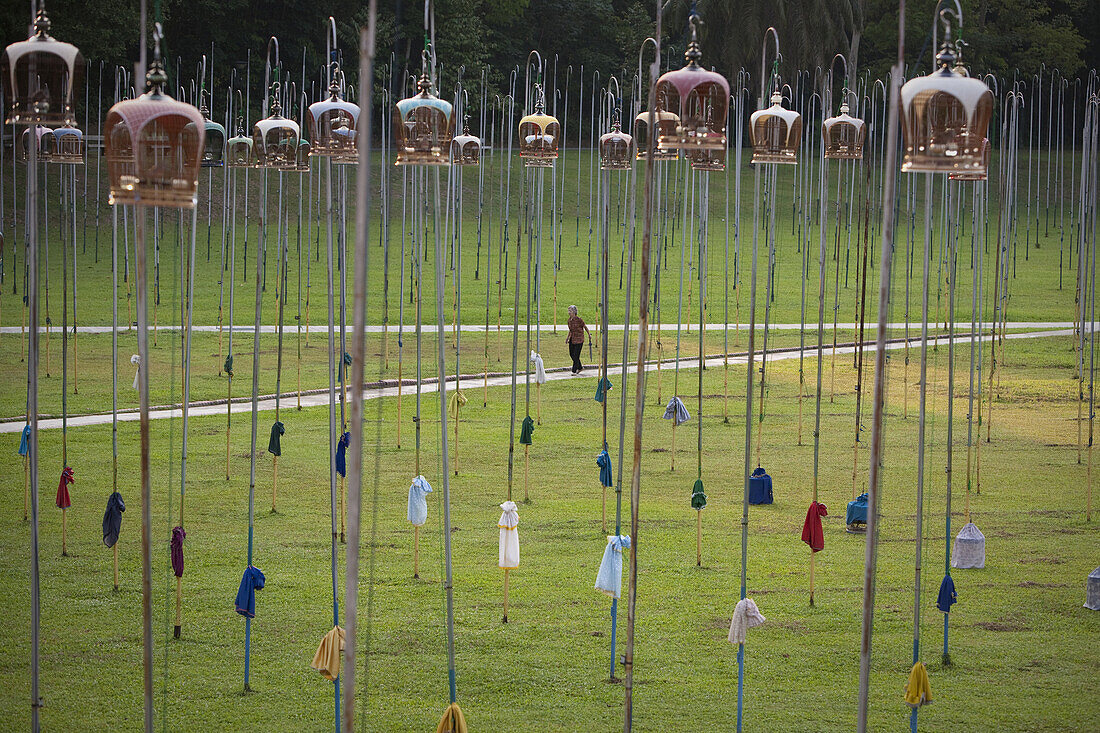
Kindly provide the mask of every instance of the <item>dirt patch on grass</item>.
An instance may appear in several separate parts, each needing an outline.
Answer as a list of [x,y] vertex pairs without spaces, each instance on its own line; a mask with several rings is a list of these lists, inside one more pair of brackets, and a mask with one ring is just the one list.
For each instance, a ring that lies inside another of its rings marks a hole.
[[1017,584],[1017,587],[1026,588],[1062,588],[1069,587],[1068,584],[1062,583],[1043,583],[1032,581],[1025,581]]
[[1043,557],[1025,558],[1020,558],[1017,562],[1021,564],[1063,564],[1064,561],[1061,558],[1049,556],[1041,556]]
[[976,622],[974,626],[990,631],[1005,632],[1019,632],[1031,630],[1030,628],[1019,616],[1004,616],[994,621]]

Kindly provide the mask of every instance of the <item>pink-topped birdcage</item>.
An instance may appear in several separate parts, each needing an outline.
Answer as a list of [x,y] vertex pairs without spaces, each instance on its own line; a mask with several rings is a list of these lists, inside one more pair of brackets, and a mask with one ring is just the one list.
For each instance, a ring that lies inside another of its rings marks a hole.
[[[675,124],[664,125],[660,119],[657,126],[657,144],[660,149],[666,151],[699,149],[724,150],[727,144],[726,131],[730,92],[728,81],[720,74],[702,68],[699,64],[702,54],[697,41],[696,24],[700,18],[694,13],[689,18],[692,37],[685,54],[686,63],[683,68],[665,73],[658,79],[656,87],[657,113],[670,113],[675,116]],[[671,123],[673,118],[665,118]]]

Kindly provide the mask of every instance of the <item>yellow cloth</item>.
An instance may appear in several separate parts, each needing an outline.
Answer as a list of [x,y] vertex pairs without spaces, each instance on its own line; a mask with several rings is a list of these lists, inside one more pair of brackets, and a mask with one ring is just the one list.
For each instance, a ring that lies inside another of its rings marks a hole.
[[468,400],[460,389],[453,392],[449,401],[449,409],[452,414],[456,411],[458,407],[467,405]]
[[452,703],[446,710],[437,728],[436,733],[467,733],[467,728],[463,713],[457,703]]
[[905,702],[912,707],[915,708],[932,702],[929,677],[924,662],[917,662],[911,670],[908,682],[905,688]]
[[327,679],[331,681],[336,680],[340,673],[341,665],[341,653],[344,648],[345,630],[339,626],[335,626],[323,638],[311,663],[311,667]]

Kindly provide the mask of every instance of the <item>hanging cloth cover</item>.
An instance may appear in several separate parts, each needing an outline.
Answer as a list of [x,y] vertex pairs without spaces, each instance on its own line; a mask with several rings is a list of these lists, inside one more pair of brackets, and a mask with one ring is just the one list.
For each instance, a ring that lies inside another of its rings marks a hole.
[[457,408],[466,405],[468,401],[464,394],[461,390],[455,390],[452,394],[449,401],[449,409],[452,414],[457,413]]
[[953,546],[951,566],[955,568],[966,569],[983,569],[985,562],[985,537],[973,522],[969,522],[962,527],[956,538]]
[[535,370],[535,376],[537,384],[545,384],[547,381],[547,377],[542,357],[539,354],[532,350],[529,357],[530,362],[534,364]]
[[102,530],[103,542],[106,547],[111,548],[117,543],[120,534],[122,515],[126,508],[120,493],[116,491],[109,497],[102,522]]
[[347,368],[352,364],[352,358],[348,352],[344,352],[341,366],[338,372],[338,379],[342,384],[344,381],[344,377],[347,372]]
[[181,526],[176,526],[172,531],[170,544],[172,569],[176,577],[182,577],[184,570],[184,562],[183,545],[186,534],[184,530]]
[[824,538],[821,517],[827,516],[827,509],[825,505],[813,500],[809,507],[802,531],[801,540],[809,545],[813,553],[821,551],[824,547]]
[[74,473],[72,467],[65,467],[61,474],[55,501],[57,507],[63,509],[71,506],[71,501],[68,486],[74,482]]
[[315,654],[310,666],[329,681],[334,681],[339,677],[341,666],[341,653],[344,649],[345,631],[341,626],[334,626],[323,638]]
[[667,403],[663,418],[667,420],[672,419],[676,427],[688,421],[690,416],[685,405],[678,397],[674,396]]
[[342,477],[346,477],[346,450],[350,443],[350,433],[345,431],[338,441],[336,453],[336,472]]
[[132,386],[134,390],[139,390],[139,379],[141,364],[141,357],[137,354],[131,355],[130,363],[135,366],[135,375]]
[[411,524],[418,527],[424,525],[427,520],[427,494],[432,493],[432,488],[424,476],[420,475],[414,478],[410,486],[408,495],[407,518]]
[[752,473],[749,480],[749,503],[754,505],[767,504],[773,504],[772,480],[763,467],[757,467]]
[[29,440],[31,433],[31,428],[29,424],[23,428],[21,438],[19,453],[20,456],[27,456],[29,452]]
[[630,549],[631,541],[627,535],[607,536],[607,543],[598,572],[595,584],[595,589],[615,599],[619,599],[621,595],[623,556],[624,549]]
[[284,424],[280,421],[275,421],[271,429],[268,447],[268,452],[275,456],[281,456],[281,437],[285,432]]
[[612,469],[611,459],[607,450],[603,449],[598,455],[596,463],[600,470],[599,476],[602,487],[610,487],[613,485]]
[[867,520],[868,502],[868,494],[864,493],[847,504],[845,523],[850,526],[855,523],[861,523],[866,524]]
[[728,635],[728,641],[733,644],[744,644],[746,639],[746,633],[748,629],[758,626],[764,623],[766,619],[761,613],[753,600],[747,598],[739,601],[735,607]]
[[233,368],[233,355],[231,354],[226,357],[224,364],[224,370],[228,377],[234,377]]
[[923,662],[917,662],[911,670],[908,681],[905,687],[905,701],[910,707],[915,708],[928,704],[932,702],[929,676]]
[[520,439],[519,440],[520,444],[525,445],[532,445],[532,437],[535,427],[534,421],[529,415],[524,418],[522,423]]
[[704,490],[704,486],[701,479],[697,479],[693,486],[691,498],[691,508],[697,510],[701,510],[705,508],[707,504],[707,497]]
[[251,618],[255,618],[255,591],[265,588],[265,576],[259,569],[250,565],[244,572],[235,601],[235,607],[238,614]]
[[953,580],[950,575],[945,575],[940,587],[936,603],[937,608],[944,613],[949,613],[952,605],[957,602],[957,594]]
[[1100,566],[1089,574],[1086,584],[1086,600],[1084,607],[1091,610],[1100,610]]
[[612,386],[611,382],[606,377],[599,379],[594,399],[597,402],[602,404],[607,393],[611,390]]
[[436,733],[467,733],[467,726],[462,712],[457,703],[451,703],[446,710],[437,728]]
[[498,564],[500,568],[512,569],[518,567],[520,562],[518,531],[518,507],[513,501],[506,501],[500,505],[502,514],[498,523],[499,531],[499,559]]

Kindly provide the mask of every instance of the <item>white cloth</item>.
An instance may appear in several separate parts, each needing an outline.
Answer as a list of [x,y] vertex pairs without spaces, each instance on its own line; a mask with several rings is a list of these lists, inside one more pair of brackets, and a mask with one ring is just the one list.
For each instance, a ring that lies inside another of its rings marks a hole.
[[408,495],[407,518],[410,523],[417,527],[425,525],[427,519],[427,494],[433,491],[426,478],[421,475],[414,478],[410,487]]
[[1086,602],[1083,607],[1093,610],[1100,610],[1100,566],[1089,574],[1086,585]]
[[739,601],[736,606],[733,615],[728,636],[728,641],[733,644],[741,644],[745,642],[747,630],[764,623],[766,619],[761,613],[753,600],[747,598]]
[[623,550],[630,547],[630,536],[607,536],[607,543],[595,583],[595,589],[613,598],[617,599],[621,597]]
[[535,366],[535,372],[536,382],[539,384],[545,384],[547,381],[547,377],[542,357],[532,349],[529,359]]
[[985,560],[985,537],[974,523],[970,522],[963,526],[954,542],[951,561],[951,567],[962,569],[979,569],[984,568]]
[[520,560],[518,532],[518,514],[517,505],[512,501],[506,501],[500,505],[502,514],[498,523],[499,531],[499,557],[498,564],[500,568],[518,568]]
[[140,355],[136,354],[131,356],[130,362],[136,367],[135,375],[132,387],[135,391],[139,389],[139,379],[141,363]]

